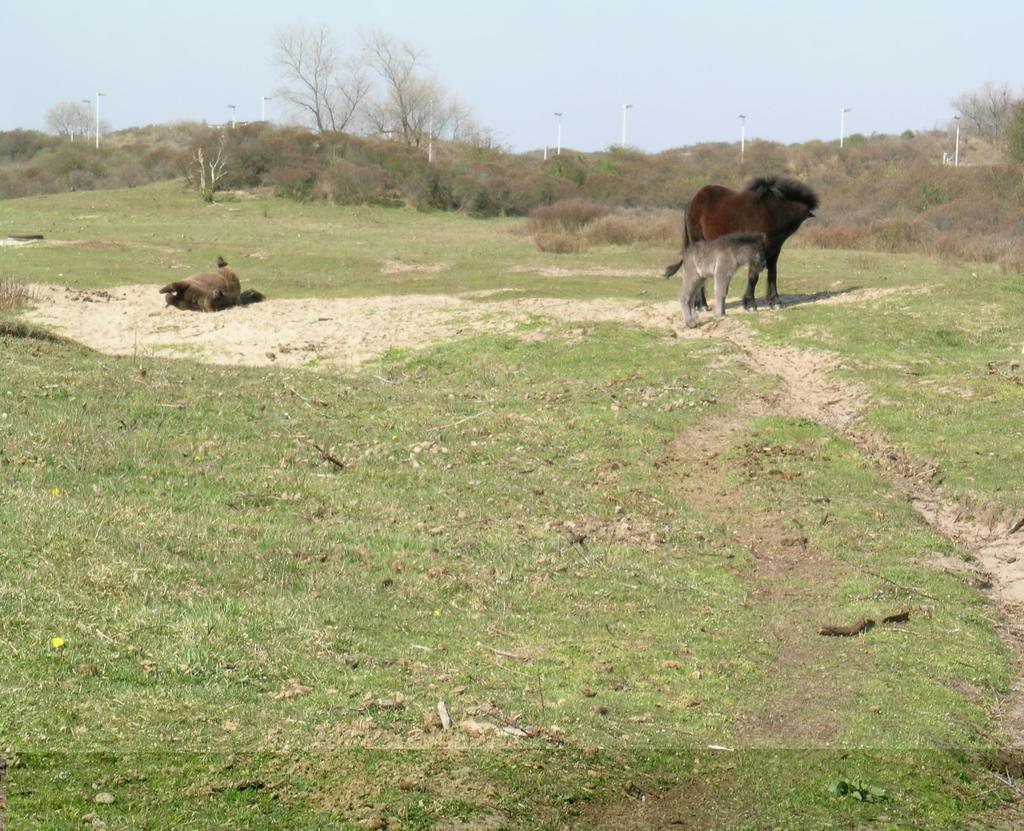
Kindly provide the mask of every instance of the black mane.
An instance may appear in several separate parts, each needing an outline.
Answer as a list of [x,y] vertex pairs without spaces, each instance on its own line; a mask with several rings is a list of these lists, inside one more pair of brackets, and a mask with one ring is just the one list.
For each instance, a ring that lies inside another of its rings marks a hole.
[[818,197],[810,187],[798,181],[784,177],[776,176],[766,176],[752,179],[746,186],[746,190],[757,193],[761,197],[770,196],[785,201],[794,201],[802,203],[811,211],[815,210],[818,205]]

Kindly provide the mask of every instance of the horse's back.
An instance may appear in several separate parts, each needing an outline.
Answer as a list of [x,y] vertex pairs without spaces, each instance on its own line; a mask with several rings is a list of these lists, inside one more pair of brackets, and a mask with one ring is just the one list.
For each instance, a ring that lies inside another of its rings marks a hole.
[[690,203],[688,211],[688,230],[692,240],[712,240],[734,231],[762,230],[751,224],[749,197],[746,191],[738,191],[719,185],[706,185],[697,191]]

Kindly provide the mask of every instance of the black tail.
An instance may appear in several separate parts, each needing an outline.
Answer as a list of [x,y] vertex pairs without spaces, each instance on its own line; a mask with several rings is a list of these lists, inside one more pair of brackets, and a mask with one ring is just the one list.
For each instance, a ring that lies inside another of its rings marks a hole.
[[663,277],[667,279],[671,277],[677,273],[681,267],[683,262],[683,257],[681,256],[675,261],[666,267]]
[[264,301],[266,299],[265,295],[258,291],[250,289],[248,289],[241,292],[239,302],[243,306]]

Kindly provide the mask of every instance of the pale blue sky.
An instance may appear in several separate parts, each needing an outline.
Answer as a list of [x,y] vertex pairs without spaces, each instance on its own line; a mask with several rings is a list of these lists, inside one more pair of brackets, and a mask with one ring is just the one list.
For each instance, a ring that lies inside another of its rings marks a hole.
[[376,27],[427,51],[432,70],[501,141],[520,151],[555,143],[555,111],[563,112],[563,145],[594,151],[619,141],[623,102],[630,104],[627,143],[651,152],[701,141],[736,141],[739,134],[738,112],[747,113],[747,136],[786,142],[837,138],[840,107],[850,107],[846,132],[889,133],[946,125],[954,96],[988,82],[1007,83],[1019,94],[1024,84],[1020,40],[1024,27],[1024,2],[1013,0],[950,2],[851,0],[844,2],[710,0],[706,2],[637,0],[615,3],[565,1],[369,0],[359,3],[319,0],[250,0],[244,3],[192,0],[161,2],[113,0],[0,0],[4,44],[0,54],[0,129],[41,128],[50,105],[106,92],[100,113],[115,129],[185,119],[221,122],[229,118],[228,104],[237,104],[238,120],[259,119],[261,95],[271,95],[279,83],[271,58],[275,30],[295,23],[325,23],[341,43],[355,49],[361,32]]

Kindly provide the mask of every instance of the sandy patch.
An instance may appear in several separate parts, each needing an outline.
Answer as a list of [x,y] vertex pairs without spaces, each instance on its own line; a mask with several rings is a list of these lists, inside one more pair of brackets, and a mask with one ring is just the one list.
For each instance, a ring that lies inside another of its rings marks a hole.
[[426,263],[397,260],[384,260],[381,265],[380,271],[387,274],[402,273],[439,273],[447,270],[451,267],[449,263],[440,262],[430,263]]
[[[516,298],[481,303],[496,290],[456,296],[430,294],[355,298],[272,300],[259,304],[212,314],[183,312],[165,305],[155,285],[131,285],[108,290],[79,290],[49,285],[32,286],[39,304],[24,316],[28,321],[53,328],[63,335],[108,354],[191,358],[215,364],[354,367],[393,348],[422,348],[434,342],[480,332],[508,333],[538,317],[586,323],[614,322],[676,334],[686,338],[719,337],[744,328],[737,319],[747,314],[738,303],[731,303],[727,319],[713,325],[705,314],[705,325],[695,330],[684,329],[676,301],[644,302],[613,299],[571,300],[548,298]],[[806,303],[844,303],[876,300],[893,290],[858,290],[787,298],[791,305]]]
[[34,286],[40,303],[24,317],[29,321],[54,328],[71,339],[108,354],[189,357],[209,363],[256,366],[274,364],[289,366],[324,363],[337,366],[353,366],[395,347],[417,348],[476,329],[509,330],[516,322],[493,320],[486,326],[476,304],[453,297],[435,295],[319,300],[275,300],[213,314],[187,313],[165,305],[155,286],[133,286],[100,291],[81,291],[50,286]]

